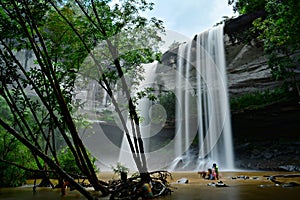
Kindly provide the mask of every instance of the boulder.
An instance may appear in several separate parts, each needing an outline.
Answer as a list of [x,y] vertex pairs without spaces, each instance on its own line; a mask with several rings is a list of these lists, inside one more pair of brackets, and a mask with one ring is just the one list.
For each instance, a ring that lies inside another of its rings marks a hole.
[[178,180],[177,179],[176,183],[181,184],[185,184],[189,183],[189,180],[186,178],[182,178]]

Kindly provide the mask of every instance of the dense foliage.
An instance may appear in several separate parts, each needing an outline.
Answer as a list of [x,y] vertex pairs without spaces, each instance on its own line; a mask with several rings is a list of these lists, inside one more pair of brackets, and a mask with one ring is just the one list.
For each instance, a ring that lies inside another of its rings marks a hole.
[[228,4],[233,5],[233,10],[241,14],[245,14],[255,12],[255,11],[264,9],[264,7],[266,3],[267,0],[228,0]]
[[[31,174],[26,171],[17,166],[21,166],[29,168],[35,168],[36,164],[33,157],[28,149],[20,142],[10,134],[1,127],[0,128],[0,187],[12,187],[19,186],[25,183],[26,180]],[[13,116],[9,108],[4,99],[0,96],[0,109],[1,115],[5,118],[7,123],[11,124],[11,126],[14,126],[13,121]],[[17,165],[12,165],[11,163],[15,164]]]
[[176,97],[174,93],[175,92],[165,92],[167,93],[163,93],[159,98],[159,102],[165,109],[167,113],[167,123],[175,124],[176,106]]
[[[80,172],[87,177],[95,189],[107,195],[107,190],[99,182],[93,165],[95,161],[87,151],[78,133],[79,127],[74,124],[83,119],[73,114],[77,107],[73,103],[73,98],[76,94],[75,81],[88,79],[97,82],[113,99],[115,84],[119,84],[117,88],[125,94],[130,94],[130,90],[138,84],[127,85],[124,76],[134,76],[139,80],[143,79],[137,72],[142,72],[141,63],[154,61],[159,54],[156,43],[161,39],[157,36],[157,31],[162,29],[162,22],[153,18],[148,20],[139,13],[153,8],[153,4],[143,0],[124,0],[117,4],[112,4],[111,0],[70,1],[2,0],[0,4],[0,65],[0,94],[3,98],[12,116],[10,121],[3,114],[0,118],[1,130],[1,136],[7,134],[12,142],[16,141],[34,157],[35,165],[31,167],[38,170],[52,169],[56,171],[61,177],[66,179],[80,191],[87,199],[92,199],[91,195],[72,179],[65,170]],[[126,95],[127,103],[119,105],[119,101],[114,101],[114,105],[121,117],[121,106],[129,108],[131,118],[138,128],[139,119],[131,95]],[[136,160],[139,168],[146,166],[145,159],[133,149]],[[134,146],[138,152],[143,150],[142,141],[135,141]],[[69,147],[64,154],[60,154],[63,145]],[[7,140],[0,145],[7,146]],[[2,155],[1,159],[8,159]],[[72,168],[68,168],[72,162]],[[16,146],[15,150],[20,150]]]
[[230,107],[232,111],[240,111],[249,109],[252,110],[259,109],[272,104],[292,99],[294,94],[287,91],[284,87],[280,87],[272,90],[258,91],[252,93],[248,93],[237,97],[231,98],[230,103]]
[[[64,147],[66,148],[62,148],[58,153],[58,158],[60,162],[60,166],[66,171],[69,173],[70,173],[75,176],[76,175],[81,175],[82,173],[80,169],[76,164],[76,162],[74,156],[68,147]],[[93,163],[94,168],[96,172],[99,172],[99,170],[96,165],[95,162],[96,162],[96,158],[94,157],[89,153],[88,153],[92,163]]]

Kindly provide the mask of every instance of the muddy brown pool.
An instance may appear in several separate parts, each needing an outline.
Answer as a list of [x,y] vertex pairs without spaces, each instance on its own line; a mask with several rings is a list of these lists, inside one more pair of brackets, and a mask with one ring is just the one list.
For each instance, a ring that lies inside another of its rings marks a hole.
[[[221,172],[221,180],[229,187],[222,187],[208,186],[214,181],[201,179],[197,173],[198,172],[172,172],[173,179],[170,182],[173,188],[173,193],[168,196],[157,198],[159,200],[215,200],[266,200],[270,199],[275,200],[281,200],[300,199],[300,186],[292,187],[282,187],[286,184],[292,182],[300,184],[300,177],[286,178],[276,178],[283,184],[277,185],[269,180],[265,176],[284,174],[295,174],[300,175],[300,173],[267,172]],[[44,200],[57,199],[68,199],[72,200],[79,199],[85,199],[78,191],[68,191],[66,196],[61,197],[59,189],[55,190],[48,188],[38,188],[36,193],[33,194],[31,185],[26,185],[26,186],[15,188],[0,188],[0,199],[7,200],[20,199],[25,200],[30,199],[35,200],[40,199]],[[101,173],[99,177],[103,180],[107,180],[117,177],[110,173]],[[182,178],[187,178],[189,182],[186,184],[177,184],[176,181]],[[98,199],[109,199],[109,197],[102,197]],[[248,177],[245,179],[242,177]]]

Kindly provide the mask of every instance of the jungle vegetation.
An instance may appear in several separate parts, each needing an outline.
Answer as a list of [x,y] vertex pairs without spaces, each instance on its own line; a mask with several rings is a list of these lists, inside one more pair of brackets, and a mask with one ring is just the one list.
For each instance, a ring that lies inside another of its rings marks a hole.
[[[96,81],[109,95],[124,127],[134,160],[140,173],[148,174],[146,162],[143,152],[143,142],[139,134],[139,117],[135,107],[138,99],[130,96],[129,86],[125,79],[126,73],[136,77],[143,70],[139,68],[141,63],[147,63],[159,58],[160,54],[156,46],[160,39],[156,34],[163,29],[162,22],[154,18],[147,19],[139,14],[144,11],[153,9],[153,3],[149,3],[144,0],[125,0],[118,4],[112,4],[110,0],[71,1],[49,0],[2,0],[0,4],[0,16],[1,20],[0,29],[0,60],[1,66],[0,75],[1,115],[0,120],[1,130],[1,173],[6,173],[2,180],[3,186],[18,186],[29,176],[27,172],[42,174],[43,179],[48,180],[53,172],[61,181],[66,180],[88,199],[93,199],[92,194],[74,180],[74,173],[86,177],[96,191],[100,191],[104,195],[108,194],[108,190],[98,178],[95,166],[95,160],[87,150],[80,137],[78,129],[86,124],[81,115],[75,114],[80,105],[72,100],[76,92],[75,83],[78,79]],[[114,97],[113,85],[120,81],[119,90],[125,94],[127,103],[121,105]],[[135,136],[134,142],[129,136],[129,132],[122,111],[123,107],[127,107]],[[29,57],[34,57],[34,64],[28,61]],[[17,56],[25,54],[25,61]],[[148,96],[147,91],[141,94]]]

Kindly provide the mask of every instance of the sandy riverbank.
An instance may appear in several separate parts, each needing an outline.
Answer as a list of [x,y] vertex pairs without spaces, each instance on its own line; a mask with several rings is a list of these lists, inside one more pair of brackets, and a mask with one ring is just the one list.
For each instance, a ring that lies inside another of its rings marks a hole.
[[[208,186],[213,182],[217,183],[217,181],[205,180],[201,178],[197,172],[173,172],[172,175],[173,179],[169,181],[174,188],[173,193],[169,196],[158,198],[160,200],[205,200],[207,199],[212,200],[216,199],[217,200],[263,200],[270,199],[274,200],[291,199],[297,199],[300,195],[300,186],[292,187],[284,187],[286,183],[294,182],[300,185],[300,177],[288,178],[275,178],[283,184],[277,185],[269,180],[266,176],[271,176],[282,174],[296,174],[300,175],[300,173],[295,173],[289,172],[285,173],[281,172],[257,171],[249,172],[251,171],[241,171],[239,172],[221,172],[221,176],[220,180],[224,182],[229,187],[220,187]],[[177,180],[182,178],[188,178],[188,184],[177,184]],[[103,173],[101,176],[107,180],[111,175]]]
[[[173,194],[163,197],[157,198],[157,200],[238,200],[263,200],[270,199],[274,200],[291,199],[298,199],[300,196],[300,186],[292,187],[283,187],[285,183],[294,182],[300,185],[300,177],[288,178],[276,178],[283,184],[276,185],[265,177],[266,176],[282,174],[295,174],[300,175],[300,173],[285,172],[251,172],[247,171],[231,172],[221,172],[221,180],[229,187],[221,187],[207,186],[214,181],[201,179],[197,172],[172,172],[173,179],[169,181],[173,189]],[[35,194],[32,193],[32,186],[28,185],[23,187],[13,188],[0,188],[0,200],[25,199],[36,200],[40,199],[45,200],[59,199],[68,200],[81,200],[85,199],[77,190],[68,191],[66,196],[62,197],[61,198],[59,189],[53,190],[49,188],[38,188]],[[103,172],[99,174],[99,179],[106,181],[119,178],[111,172]],[[187,178],[189,182],[186,184],[177,184],[176,181],[182,178]],[[101,197],[100,200],[108,200],[110,197]]]

